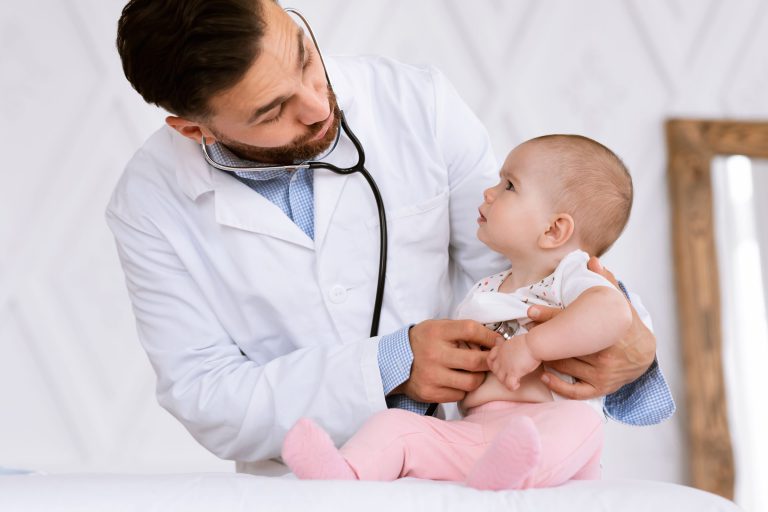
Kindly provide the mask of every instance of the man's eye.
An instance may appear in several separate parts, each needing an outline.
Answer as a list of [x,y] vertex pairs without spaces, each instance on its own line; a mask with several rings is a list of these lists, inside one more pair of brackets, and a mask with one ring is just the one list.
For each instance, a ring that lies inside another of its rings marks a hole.
[[505,189],[508,190],[514,191],[516,190],[514,185],[511,181],[507,180],[507,183]]
[[304,61],[303,69],[307,68],[312,64],[313,60],[313,56],[311,51],[307,51],[306,56],[305,63]]
[[278,109],[278,111],[274,116],[267,119],[262,120],[259,124],[269,124],[278,122],[280,120],[283,109],[281,104],[279,111]]

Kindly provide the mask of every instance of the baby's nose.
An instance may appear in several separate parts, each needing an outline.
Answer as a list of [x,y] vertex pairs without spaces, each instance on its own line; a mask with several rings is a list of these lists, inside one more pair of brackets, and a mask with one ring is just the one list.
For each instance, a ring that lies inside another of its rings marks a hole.
[[485,202],[486,202],[490,203],[493,199],[493,188],[489,188],[484,191],[483,195]]

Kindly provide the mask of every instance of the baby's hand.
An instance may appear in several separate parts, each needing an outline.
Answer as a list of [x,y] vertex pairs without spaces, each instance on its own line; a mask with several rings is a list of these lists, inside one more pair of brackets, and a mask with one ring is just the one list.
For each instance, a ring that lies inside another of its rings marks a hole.
[[526,334],[521,334],[513,337],[508,340],[501,340],[497,342],[495,347],[490,351],[488,358],[488,364],[490,369],[499,380],[509,389],[513,391],[519,388],[521,379],[526,375],[536,369],[542,363],[531,354],[526,341]]

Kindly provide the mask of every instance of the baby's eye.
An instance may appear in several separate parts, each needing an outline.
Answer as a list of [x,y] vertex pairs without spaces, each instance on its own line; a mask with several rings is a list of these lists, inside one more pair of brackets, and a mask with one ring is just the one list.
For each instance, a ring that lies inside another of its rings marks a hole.
[[514,185],[511,181],[507,180],[506,189],[507,190],[515,191],[516,190]]

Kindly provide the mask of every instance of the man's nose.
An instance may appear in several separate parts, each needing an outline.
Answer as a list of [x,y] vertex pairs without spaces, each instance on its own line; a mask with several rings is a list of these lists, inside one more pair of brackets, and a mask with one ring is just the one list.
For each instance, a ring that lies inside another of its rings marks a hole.
[[327,119],[330,112],[330,106],[327,92],[324,89],[319,91],[311,87],[303,86],[299,95],[299,121],[308,126],[318,123]]

